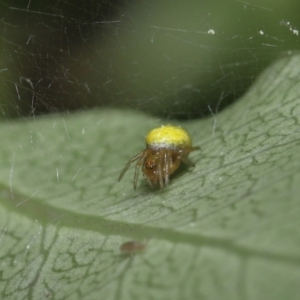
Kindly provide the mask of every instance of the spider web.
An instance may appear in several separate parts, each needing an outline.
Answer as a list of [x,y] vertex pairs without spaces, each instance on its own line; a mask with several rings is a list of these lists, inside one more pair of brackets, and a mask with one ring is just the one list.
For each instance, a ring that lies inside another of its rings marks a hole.
[[280,55],[299,48],[299,22],[298,13],[300,4],[296,1],[287,3],[263,1],[184,1],[98,1],[94,0],[80,1],[60,0],[54,1],[1,1],[1,57],[0,67],[2,96],[1,111],[4,117],[34,115],[62,111],[82,110],[93,107],[129,108],[171,118],[189,118],[214,113],[234,101],[246,91],[261,71]]
[[[153,248],[162,249],[168,244],[169,251],[153,252],[159,261],[149,259],[144,266],[158,265],[153,273],[159,290],[165,290],[156,276],[161,273],[166,278],[185,276],[193,269],[203,271],[204,287],[209,280],[208,289],[221,294],[229,281],[246,290],[252,281],[266,283],[267,289],[254,287],[259,291],[293,291],[293,283],[298,281],[293,269],[299,262],[297,252],[297,215],[297,202],[288,200],[288,191],[294,192],[292,176],[287,170],[297,160],[291,150],[297,147],[297,111],[286,108],[287,112],[272,128],[272,135],[266,129],[263,118],[247,128],[260,127],[257,137],[268,140],[261,146],[259,141],[252,147],[252,135],[245,141],[238,131],[239,120],[247,117],[248,111],[239,116],[230,116],[230,125],[219,126],[217,113],[246,93],[259,74],[278,57],[299,49],[300,1],[232,0],[185,0],[169,1],[145,0],[141,1],[75,0],[37,1],[5,0],[0,2],[0,92],[0,116],[2,123],[1,193],[3,205],[0,231],[0,246],[3,254],[0,287],[1,295],[15,295],[29,287],[29,296],[38,291],[40,282],[47,288],[43,298],[51,296],[63,286],[68,295],[70,281],[76,285],[75,291],[84,280],[89,292],[96,292],[108,283],[109,296],[114,297],[111,288],[119,262],[110,254],[112,249],[118,249],[121,239],[158,237]],[[175,200],[172,194],[151,192],[141,179],[135,195],[132,190],[133,166],[125,179],[117,185],[117,179],[127,159],[139,151],[148,129],[159,123],[165,124],[167,119],[189,119],[202,117],[213,114],[212,138],[203,139],[198,130],[200,124],[191,122],[191,136],[197,138],[202,150],[194,154],[193,161],[198,169],[173,185],[184,188]],[[72,268],[68,269],[63,278],[49,276],[57,257],[61,258],[61,266],[65,266],[63,252],[72,254],[71,262],[82,251],[82,266],[94,248],[96,255],[89,263],[110,276],[94,281],[95,290],[90,288],[90,278]],[[270,265],[260,265],[256,271],[244,259],[240,269],[235,271],[237,252],[232,252],[223,236],[233,234],[254,246],[247,249],[272,249],[267,258],[273,260]],[[98,111],[66,119],[64,114],[96,108],[101,110],[106,108],[121,109],[102,118],[98,116]],[[50,120],[44,118],[39,122],[9,122],[13,118],[34,120],[36,115],[64,112]],[[261,190],[271,191],[279,181],[273,192],[278,194],[278,202],[256,199]],[[36,272],[31,269],[36,257],[44,256],[50,244],[52,248],[46,266],[42,262]],[[146,118],[143,114],[122,118],[125,109],[146,113],[165,119]],[[186,263],[186,257],[195,257],[195,248],[203,255],[199,264]],[[177,234],[185,225],[192,234],[202,232],[195,241],[192,235]],[[199,285],[199,272],[194,273],[195,291]],[[198,195],[196,188],[205,184],[209,187]],[[249,276],[240,276],[242,269],[250,269]],[[128,277],[122,272],[120,290]],[[139,279],[132,286],[144,289]],[[278,108],[272,107],[264,114],[268,116]],[[275,208],[264,215],[260,222],[256,220],[270,208]],[[150,277],[141,269],[148,286]],[[78,247],[63,247],[78,241]],[[179,250],[172,250],[173,242],[180,246]],[[150,227],[149,231],[143,230],[144,221]],[[218,247],[224,241],[224,255]],[[217,249],[208,249],[216,240]],[[271,268],[278,258],[279,268]],[[166,220],[166,231],[159,227]],[[182,283],[173,282],[173,286],[183,287]],[[285,254],[287,258],[285,267],[282,263]],[[281,148],[287,146],[286,157]],[[187,266],[187,271],[182,272],[181,266]],[[222,197],[223,189],[230,192]],[[253,165],[259,166],[252,174]],[[250,166],[250,171],[244,172],[246,166]],[[273,184],[266,189],[265,182]],[[298,167],[295,163],[292,172]]]

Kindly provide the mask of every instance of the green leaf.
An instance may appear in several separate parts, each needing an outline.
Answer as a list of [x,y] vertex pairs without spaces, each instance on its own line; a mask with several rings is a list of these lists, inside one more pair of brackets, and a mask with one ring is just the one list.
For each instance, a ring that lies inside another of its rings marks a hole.
[[[298,299],[300,291],[300,214],[299,89],[300,55],[294,55],[280,60],[266,71],[239,102],[212,118],[177,124],[185,127],[202,150],[191,153],[191,160],[197,164],[195,168],[183,169],[173,177],[169,186],[163,190],[151,190],[140,175],[137,191],[133,190],[133,165],[121,182],[117,182],[118,175],[129,158],[144,148],[144,135],[154,127],[166,122],[130,111],[93,111],[66,116],[56,115],[23,121],[5,122],[1,123],[0,181],[0,299],[7,299],[243,299]],[[120,254],[119,246],[130,239],[146,242],[145,252],[126,257]]]

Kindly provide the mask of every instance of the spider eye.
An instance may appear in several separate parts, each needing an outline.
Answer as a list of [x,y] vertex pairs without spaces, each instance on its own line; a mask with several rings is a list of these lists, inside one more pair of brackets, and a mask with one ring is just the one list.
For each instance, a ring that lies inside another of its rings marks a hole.
[[145,166],[147,169],[153,169],[156,165],[154,160],[152,159],[148,159],[147,161],[146,159]]

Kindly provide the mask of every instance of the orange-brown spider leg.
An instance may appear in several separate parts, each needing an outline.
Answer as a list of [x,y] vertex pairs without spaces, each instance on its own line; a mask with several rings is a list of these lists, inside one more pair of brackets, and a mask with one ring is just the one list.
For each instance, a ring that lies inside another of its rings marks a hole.
[[141,155],[141,156],[137,163],[135,168],[134,179],[134,190],[136,190],[138,177],[139,169],[141,165],[144,161],[146,156],[148,155],[148,151],[146,150],[145,152],[145,150],[140,153]]
[[188,165],[192,167],[195,167],[195,165],[191,160],[186,157],[183,157],[181,158],[182,162],[183,162]]
[[159,179],[159,183],[161,188],[164,188],[163,173],[163,168],[162,164],[158,164],[158,169]]
[[130,159],[125,166],[120,175],[118,179],[118,181],[120,181],[131,164],[135,161],[139,159],[141,158],[139,157],[143,157],[144,151],[141,152],[135,156]]
[[164,151],[164,158],[163,156],[164,164],[164,168],[163,166],[164,172],[164,183],[166,187],[169,183],[170,166],[169,161],[170,161],[169,156],[170,156],[168,152],[166,151]]

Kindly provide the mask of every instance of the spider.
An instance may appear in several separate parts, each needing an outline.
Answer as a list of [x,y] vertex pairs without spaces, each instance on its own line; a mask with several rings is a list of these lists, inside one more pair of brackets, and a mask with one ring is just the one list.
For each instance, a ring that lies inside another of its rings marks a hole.
[[170,175],[176,171],[182,162],[190,166],[195,166],[187,157],[190,152],[200,149],[200,147],[192,147],[192,140],[188,133],[180,127],[168,125],[153,129],[146,137],[146,149],[145,149],[135,156],[131,158],[125,166],[120,175],[118,180],[120,181],[129,167],[133,162],[137,161],[134,176],[134,188],[136,191],[139,168],[141,167],[144,175],[147,179],[150,185],[153,186],[159,184],[160,188],[163,188],[169,184]]

